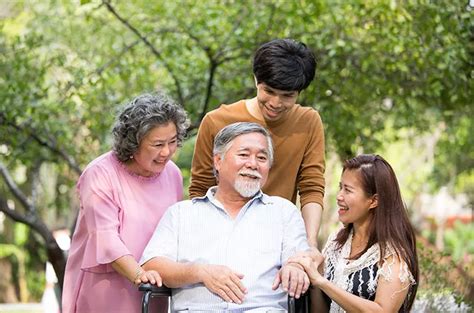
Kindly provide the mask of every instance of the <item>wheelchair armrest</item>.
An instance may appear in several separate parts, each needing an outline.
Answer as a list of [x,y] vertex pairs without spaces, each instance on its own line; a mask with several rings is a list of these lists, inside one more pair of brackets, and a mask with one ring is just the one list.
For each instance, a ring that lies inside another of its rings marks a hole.
[[159,287],[155,285],[149,284],[150,283],[144,284],[143,283],[139,285],[138,290],[143,293],[142,302],[142,313],[148,313],[150,300],[153,297],[170,297],[171,295],[171,289],[163,285],[163,286]]
[[[171,296],[171,289],[165,286],[160,287],[148,283],[144,284],[143,283],[139,285],[138,290],[144,293],[142,301],[142,312],[148,312],[148,309],[150,297]],[[296,302],[296,298],[288,296],[288,313],[297,313]],[[306,293],[301,300],[305,302],[303,305],[303,312],[309,312],[307,303],[306,302],[308,297]]]
[[288,296],[288,313],[296,313],[296,310],[295,305],[296,307],[295,299],[294,297]]
[[171,289],[163,285],[160,287],[156,286],[158,285],[153,285],[149,283],[143,283],[139,285],[138,290],[144,292],[152,292],[150,293],[154,296],[170,296],[171,294]]
[[302,313],[300,312],[309,313],[310,311],[309,296],[309,292],[306,293],[301,295],[302,296],[298,299],[297,299],[288,295],[288,313]]

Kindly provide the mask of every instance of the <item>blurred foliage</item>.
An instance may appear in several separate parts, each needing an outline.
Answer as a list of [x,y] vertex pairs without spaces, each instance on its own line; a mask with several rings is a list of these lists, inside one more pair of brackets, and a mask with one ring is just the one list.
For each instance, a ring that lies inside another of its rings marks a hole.
[[27,240],[26,234],[30,231],[25,225],[21,224],[17,224],[15,227],[15,242],[12,244],[0,244],[0,258],[8,257],[10,261],[13,266],[13,271],[12,275],[15,279],[16,284],[15,284],[19,291],[19,297],[22,302],[26,302],[29,300],[30,294],[28,287],[30,286],[27,282],[28,277],[26,273],[27,264],[27,260],[29,257],[29,253],[23,249]]
[[[4,165],[23,195],[33,203],[38,212],[28,211],[4,181],[0,179],[0,198],[10,200],[16,211],[28,217],[39,215],[51,229],[73,222],[75,214],[74,186],[78,176],[87,163],[111,147],[110,131],[117,107],[140,93],[163,89],[185,107],[193,123],[189,138],[194,135],[204,114],[222,103],[228,103],[255,95],[251,66],[252,53],[262,43],[274,38],[291,37],[305,42],[317,54],[318,66],[315,82],[300,95],[299,103],[319,109],[325,125],[328,150],[345,159],[363,151],[376,152],[383,148],[397,157],[406,147],[386,148],[391,144],[407,137],[416,147],[420,138],[436,134],[431,158],[406,154],[403,159],[412,174],[419,168],[423,173],[404,178],[411,185],[422,186],[427,179],[433,191],[446,184],[458,192],[468,192],[474,203],[473,143],[472,139],[474,34],[473,11],[467,11],[465,0],[409,1],[379,0],[219,1],[149,1],[50,0],[46,1],[7,1],[0,4],[0,165]],[[189,139],[175,157],[187,184],[194,141]]]
[[28,237],[28,241],[24,246],[24,250],[28,252],[26,259],[26,266],[27,270],[26,279],[27,287],[29,294],[30,301],[40,301],[43,294],[46,283],[45,271],[46,265],[48,258],[45,249],[41,247],[43,244],[41,240],[38,235],[34,234],[32,230],[28,229],[27,233]]
[[474,263],[474,226],[470,223],[466,224],[456,221],[453,228],[447,229],[445,233],[444,238],[446,252],[452,257],[455,262],[460,262],[464,264]]
[[196,136],[192,136],[185,141],[182,146],[176,153],[173,159],[176,164],[181,170],[184,182],[184,198],[188,198],[188,188],[190,183],[190,179],[191,173],[190,171],[195,142],[196,140]]
[[[35,125],[42,117],[48,120],[47,131],[83,165],[91,159],[84,147],[102,151],[109,146],[108,133],[113,117],[113,108],[136,94],[158,88],[165,89],[184,105],[197,127],[203,113],[223,102],[231,102],[254,93],[251,72],[251,54],[260,43],[276,37],[293,37],[305,42],[316,51],[319,62],[316,80],[300,99],[303,104],[312,105],[321,110],[327,129],[328,140],[342,158],[352,156],[361,147],[374,151],[383,140],[373,136],[383,130],[387,117],[393,116],[396,129],[406,126],[424,131],[440,120],[460,127],[449,127],[445,135],[446,150],[453,154],[469,144],[458,144],[460,133],[469,133],[472,123],[461,121],[472,114],[472,16],[465,8],[464,1],[408,1],[401,3],[394,1],[179,1],[171,3],[162,1],[100,2],[47,1],[33,4],[21,3],[12,9],[23,13],[7,20],[5,24],[26,23],[20,38],[4,32],[7,48],[17,59],[18,68],[35,69],[18,71],[6,67],[4,72],[16,77],[7,77],[12,93],[23,95],[23,100],[13,108],[10,101],[3,103],[11,115],[20,112],[30,113],[29,126],[37,131],[46,128]],[[472,151],[458,154],[471,161]],[[122,23],[111,11],[120,16],[127,24]],[[22,89],[18,89],[19,82],[23,82]],[[22,49],[27,53],[14,53]]]
[[420,283],[417,295],[417,298],[426,298],[434,302],[435,298],[446,293],[455,297],[457,303],[465,302],[471,305],[473,300],[465,297],[470,292],[471,284],[470,276],[465,274],[470,270],[474,270],[468,268],[469,264],[465,264],[463,268],[459,268],[448,253],[435,251],[432,246],[428,245],[423,241],[417,243],[419,267],[421,275]]
[[[466,193],[469,198],[470,206],[474,208],[474,148],[474,139],[472,135],[474,132],[474,123],[472,123],[472,115],[464,115],[452,123],[446,127],[437,145],[435,164],[433,174],[436,179],[434,182],[436,188],[445,185],[454,186],[454,191]],[[460,151],[454,146],[463,147]]]

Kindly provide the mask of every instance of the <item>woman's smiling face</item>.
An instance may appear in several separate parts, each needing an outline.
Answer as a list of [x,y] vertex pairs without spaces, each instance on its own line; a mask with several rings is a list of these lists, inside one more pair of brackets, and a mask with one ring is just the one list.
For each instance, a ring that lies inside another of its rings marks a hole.
[[176,125],[172,122],[166,123],[168,124],[158,126],[149,131],[140,142],[138,150],[133,154],[133,158],[127,166],[135,173],[142,176],[152,176],[161,172],[164,168],[166,164],[172,157],[176,151],[178,145]]
[[337,195],[337,199],[339,219],[342,223],[347,224],[352,223],[356,226],[360,226],[369,222],[369,218],[371,214],[371,210],[375,208],[377,205],[376,195],[368,196],[363,188],[360,175],[360,171],[356,170],[345,170],[341,176],[340,189]]

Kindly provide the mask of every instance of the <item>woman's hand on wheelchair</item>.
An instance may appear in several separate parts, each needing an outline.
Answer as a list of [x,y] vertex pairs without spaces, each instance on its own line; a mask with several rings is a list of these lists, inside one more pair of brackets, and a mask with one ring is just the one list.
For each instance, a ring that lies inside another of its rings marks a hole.
[[142,283],[148,283],[156,285],[159,287],[163,286],[162,285],[162,279],[158,272],[154,270],[146,270],[148,271],[143,270],[143,271],[139,273],[134,281],[134,284],[138,286]]

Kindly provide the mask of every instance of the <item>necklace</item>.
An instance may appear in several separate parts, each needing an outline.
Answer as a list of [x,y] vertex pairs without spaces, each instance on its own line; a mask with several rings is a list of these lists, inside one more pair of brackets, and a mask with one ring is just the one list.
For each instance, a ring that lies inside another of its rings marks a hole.
[[[358,236],[357,238],[355,234],[354,234],[352,238],[352,242],[351,243],[352,247],[357,249],[367,245],[368,243],[368,239],[366,240],[357,240]],[[361,241],[357,243],[356,241]]]
[[359,243],[355,244],[353,239],[352,243],[352,247],[356,248],[357,249],[362,247],[366,245],[367,245],[368,241],[363,241]]

